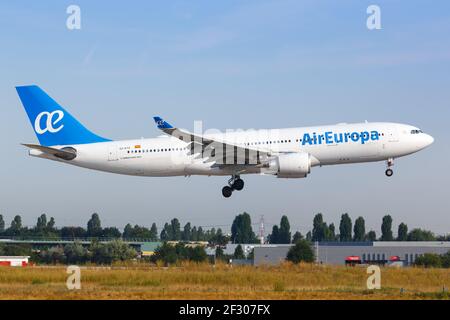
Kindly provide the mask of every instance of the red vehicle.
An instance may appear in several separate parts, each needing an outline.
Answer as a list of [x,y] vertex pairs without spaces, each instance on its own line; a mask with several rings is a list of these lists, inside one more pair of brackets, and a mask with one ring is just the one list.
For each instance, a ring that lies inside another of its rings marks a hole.
[[362,263],[361,258],[362,257],[356,256],[347,256],[345,260],[345,264],[347,265],[351,265],[352,266],[357,264],[361,264]]
[[398,256],[391,256],[389,259],[390,262],[401,261],[400,257]]

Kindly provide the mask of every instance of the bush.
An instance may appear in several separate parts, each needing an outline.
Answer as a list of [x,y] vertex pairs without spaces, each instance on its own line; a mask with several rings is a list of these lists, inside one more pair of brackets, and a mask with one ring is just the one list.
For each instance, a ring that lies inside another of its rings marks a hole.
[[314,254],[309,242],[305,240],[300,240],[290,249],[287,255],[287,260],[293,262],[293,263],[308,262],[313,262],[314,260]]
[[163,261],[165,265],[176,263],[178,259],[178,255],[176,251],[175,246],[170,245],[166,243],[162,244],[164,245],[158,247],[155,251],[155,253],[152,257],[152,260],[156,262],[157,261]]
[[197,246],[198,247],[190,248],[189,259],[190,260],[194,262],[203,262],[207,260],[207,256],[206,252],[203,247]]
[[427,267],[425,268],[433,267],[438,268],[442,266],[441,256],[437,254],[430,253],[426,253],[423,255],[418,257],[415,261],[415,265],[420,266]]
[[242,246],[239,244],[236,248],[234,252],[233,257],[235,259],[244,259],[246,258],[243,250]]
[[41,261],[45,263],[50,264],[65,263],[66,261],[66,257],[64,253],[64,248],[60,246],[56,246],[58,247],[53,247],[47,250],[41,251],[40,255],[39,256]]
[[93,242],[90,247],[91,255],[92,262],[103,264],[110,264],[117,261],[123,261],[130,260],[137,257],[137,252],[127,244],[120,240],[114,240],[105,244],[101,244],[97,242]]
[[450,268],[450,251],[445,254],[441,256],[441,259],[442,267],[446,268]]
[[152,262],[162,261],[166,265],[173,264],[179,261],[184,261],[203,262],[207,260],[207,255],[205,250],[202,246],[189,247],[182,243],[179,243],[175,245],[165,243],[156,249],[155,253],[152,257]]
[[67,263],[72,264],[81,264],[85,263],[90,260],[90,255],[87,249],[84,248],[81,244],[77,243],[72,243],[74,244],[69,244],[64,247],[64,255],[65,253]]
[[26,244],[6,244],[0,247],[0,255],[11,256],[31,256],[32,252],[32,249],[30,245]]

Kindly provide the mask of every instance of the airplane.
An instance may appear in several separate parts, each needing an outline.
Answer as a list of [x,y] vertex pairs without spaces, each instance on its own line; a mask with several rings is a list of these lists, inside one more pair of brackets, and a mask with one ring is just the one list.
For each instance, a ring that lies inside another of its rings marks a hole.
[[61,106],[36,85],[15,87],[40,144],[22,144],[29,148],[29,156],[52,160],[85,168],[124,175],[156,177],[201,175],[206,176],[230,176],[228,183],[222,190],[222,195],[228,199],[234,191],[241,191],[244,187],[244,182],[241,176],[247,174],[271,175],[280,178],[306,178],[313,167],[329,165],[386,161],[387,167],[385,174],[390,178],[393,174],[394,159],[415,153],[434,143],[434,138],[417,127],[404,124],[384,122],[369,122],[280,129],[267,129],[204,134],[191,132],[171,125],[159,116],[153,117],[157,127],[163,132],[164,136],[149,139],[123,140],[116,141],[99,136],[86,128]]

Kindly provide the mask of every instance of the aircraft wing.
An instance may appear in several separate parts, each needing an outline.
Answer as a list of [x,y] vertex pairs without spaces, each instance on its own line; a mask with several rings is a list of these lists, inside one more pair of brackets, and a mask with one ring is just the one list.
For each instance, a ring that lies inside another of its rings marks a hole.
[[268,151],[265,150],[249,148],[243,145],[230,143],[216,139],[207,138],[203,136],[181,129],[172,126],[160,117],[156,116],[154,120],[158,128],[167,134],[187,143],[190,145],[190,154],[194,154],[196,159],[203,159],[204,162],[215,162],[215,165],[219,166],[240,165],[245,166],[249,165],[254,166],[260,166],[266,163],[271,155]]
[[39,145],[31,144],[22,144],[22,145],[31,149],[38,150],[44,153],[55,156],[56,157],[65,160],[73,160],[77,155],[76,151],[75,149],[70,147],[68,148],[56,149],[58,148],[47,147]]

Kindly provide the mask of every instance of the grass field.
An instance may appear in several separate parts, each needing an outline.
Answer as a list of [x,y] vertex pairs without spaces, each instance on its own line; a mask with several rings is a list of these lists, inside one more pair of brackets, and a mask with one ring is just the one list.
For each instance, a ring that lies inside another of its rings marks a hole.
[[363,267],[347,267],[285,264],[277,267],[264,267],[186,264],[178,267],[162,268],[143,266],[81,267],[81,290],[68,290],[66,286],[66,266],[16,268],[0,267],[0,299],[450,299],[449,293],[443,289],[450,286],[450,269],[395,268],[382,268],[380,290],[367,290],[366,285],[368,275]]

